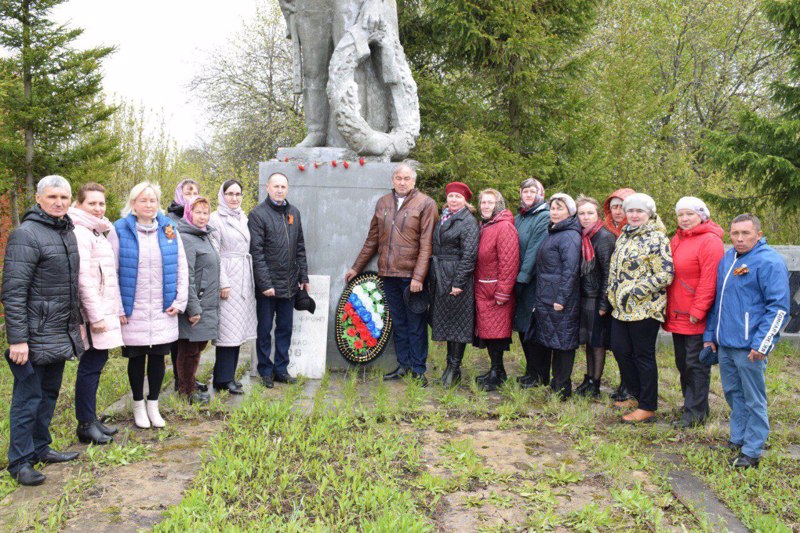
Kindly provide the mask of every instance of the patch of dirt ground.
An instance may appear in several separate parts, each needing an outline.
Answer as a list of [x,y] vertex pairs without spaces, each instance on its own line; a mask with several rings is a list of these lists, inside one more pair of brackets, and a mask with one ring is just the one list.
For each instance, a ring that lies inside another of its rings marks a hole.
[[[604,482],[577,453],[569,442],[552,431],[537,437],[533,432],[520,429],[499,429],[497,420],[467,420],[457,423],[455,430],[445,433],[429,430],[421,431],[422,460],[430,474],[455,481],[464,474],[457,454],[453,452],[454,446],[464,455],[473,450],[483,468],[483,474],[473,475],[465,488],[463,484],[455,491],[443,495],[433,517],[438,528],[443,531],[473,531],[485,528],[506,530],[533,528],[542,523],[542,517],[552,512],[562,516],[594,503],[602,507],[612,507],[614,503]],[[563,469],[563,479],[557,475]]]

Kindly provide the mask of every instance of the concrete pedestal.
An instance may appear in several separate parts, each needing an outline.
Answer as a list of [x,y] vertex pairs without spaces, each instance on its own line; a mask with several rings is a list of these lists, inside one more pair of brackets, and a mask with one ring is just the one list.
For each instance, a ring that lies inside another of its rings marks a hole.
[[[310,158],[303,160],[297,149],[293,149],[289,163],[282,160],[283,150],[279,151],[279,160],[259,163],[259,201],[266,199],[266,183],[269,176],[276,172],[286,175],[289,181],[288,201],[300,210],[306,247],[310,275],[330,276],[330,292],[327,346],[326,356],[328,369],[345,369],[353,366],[342,357],[336,346],[334,327],[338,302],[344,287],[344,276],[363,246],[377,199],[391,191],[391,174],[396,164],[367,161],[362,165],[356,160],[348,160],[348,169],[339,157],[345,155],[341,149],[314,148],[309,151]],[[369,364],[392,370],[396,365],[393,342],[390,342],[382,355]],[[377,270],[374,258],[366,270]],[[331,163],[335,158],[337,165]],[[305,170],[299,170],[302,164]]]

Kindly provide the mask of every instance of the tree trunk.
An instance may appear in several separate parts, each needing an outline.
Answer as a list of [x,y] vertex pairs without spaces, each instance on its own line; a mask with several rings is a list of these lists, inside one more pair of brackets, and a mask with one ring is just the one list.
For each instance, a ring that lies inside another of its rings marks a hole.
[[16,177],[12,186],[9,191],[10,201],[10,213],[12,228],[15,228],[19,225],[20,221],[18,205],[18,183]]
[[[23,82],[24,97],[26,106],[30,107],[32,103],[32,77],[30,60],[31,48],[31,31],[30,8],[30,0],[23,0],[22,5],[23,14],[22,19],[23,32],[22,33],[22,60]],[[27,197],[27,203],[32,203],[34,200],[34,181],[33,166],[34,148],[33,125],[29,118],[24,127],[25,151],[25,181]]]

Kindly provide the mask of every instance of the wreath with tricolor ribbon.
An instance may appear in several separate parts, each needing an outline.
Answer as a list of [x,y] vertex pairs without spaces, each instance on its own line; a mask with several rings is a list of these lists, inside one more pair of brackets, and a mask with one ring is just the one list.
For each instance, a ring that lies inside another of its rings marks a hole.
[[379,357],[388,343],[391,333],[391,319],[385,297],[382,280],[375,273],[369,272],[354,277],[343,290],[337,309],[335,330],[337,347],[345,359],[353,363],[367,363]]

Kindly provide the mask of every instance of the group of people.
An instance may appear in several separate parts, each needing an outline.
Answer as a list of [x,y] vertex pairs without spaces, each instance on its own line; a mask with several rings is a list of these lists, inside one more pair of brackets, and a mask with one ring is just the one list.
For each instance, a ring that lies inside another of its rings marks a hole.
[[[127,360],[135,426],[143,428],[166,426],[158,408],[165,373],[165,356],[171,354],[177,392],[191,402],[208,403],[207,387],[195,379],[202,350],[212,341],[216,348],[212,387],[237,395],[245,392],[235,376],[241,344],[257,338],[258,368],[265,386],[273,387],[273,380],[289,383],[296,381],[287,373],[294,295],[309,288],[300,214],[285,199],[289,183],[284,175],[270,177],[267,199],[247,216],[242,209],[242,184],[230,179],[220,186],[215,212],[195,180],[182,180],[165,215],[161,208],[161,187],[146,181],[133,187],[119,220],[112,224],[106,217],[105,187],[94,182],[83,185],[73,203],[70,183],[61,176],[46,176],[37,184],[36,203],[8,239],[3,271],[2,292],[9,346],[6,356],[15,379],[10,414],[9,473],[23,485],[38,485],[46,479],[33,465],[77,459],[78,453],[52,451],[49,427],[61,386],[65,360],[80,357],[75,386],[75,410],[78,438],[83,443],[107,444],[118,431],[97,419],[96,398],[100,376],[112,349],[119,348]],[[270,359],[272,322],[276,323],[275,363]]]
[[[675,206],[678,229],[670,240],[651,196],[626,188],[615,191],[601,205],[595,198],[557,193],[547,197],[542,183],[531,177],[519,184],[519,213],[514,217],[500,191],[489,188],[477,194],[477,211],[470,203],[473,193],[464,182],[446,184],[446,203],[439,217],[435,202],[415,187],[416,172],[403,163],[394,170],[392,191],[378,200],[363,249],[344,278],[349,282],[376,256],[392,320],[398,366],[383,379],[397,379],[407,375],[425,385],[429,337],[447,344],[446,366],[440,380],[447,388],[460,383],[462,358],[469,343],[489,351],[489,371],[476,377],[480,389],[495,390],[508,379],[503,359],[511,344],[513,331],[517,331],[526,359],[525,373],[516,380],[524,388],[548,385],[562,400],[572,395],[572,374],[577,348],[585,347],[586,373],[575,393],[598,398],[608,349],[619,365],[621,383],[612,396],[617,407],[631,410],[620,419],[627,424],[654,422],[658,403],[657,339],[661,328],[671,333],[684,402],[676,427],[681,429],[703,424],[709,413],[710,368],[718,359],[725,396],[732,410],[729,449],[740,452],[731,462],[739,468],[757,465],[769,432],[765,382],[766,358],[774,347],[789,311],[789,276],[784,260],[765,242],[758,217],[746,213],[734,218],[729,229],[733,248],[724,252],[724,230],[712,220],[708,206],[698,197],[682,197]],[[429,306],[414,305],[421,297]]]
[[[434,200],[416,188],[416,169],[402,162],[392,172],[392,191],[378,200],[362,250],[344,277],[349,282],[375,257],[392,320],[398,366],[383,379],[411,378],[425,385],[429,338],[447,343],[447,363],[440,382],[449,388],[460,383],[462,358],[469,342],[488,351],[491,367],[475,379],[483,390],[495,390],[507,380],[503,359],[517,330],[526,360],[526,372],[517,379],[521,387],[548,386],[564,400],[572,394],[571,376],[577,347],[584,346],[588,370],[576,393],[598,397],[607,352],[610,348],[620,367],[621,383],[613,396],[619,407],[634,409],[621,419],[632,424],[654,421],[658,398],[656,339],[661,327],[672,333],[684,402],[679,427],[701,424],[707,416],[710,364],[718,359],[726,398],[732,409],[729,448],[740,451],[735,466],[757,466],[769,430],[764,377],[766,358],[774,347],[789,309],[788,271],[780,256],[765,243],[758,218],[747,213],[734,218],[729,232],[734,248],[724,253],[722,228],[711,220],[709,208],[698,198],[684,197],[676,204],[678,230],[670,241],[652,198],[627,188],[616,191],[601,204],[594,198],[556,193],[547,198],[542,183],[531,177],[520,183],[520,211],[514,217],[499,190],[481,190],[474,209],[470,187],[460,182],[449,183],[441,216]],[[71,185],[61,176],[47,176],[38,182],[35,204],[9,238],[1,281],[9,349],[5,354],[15,379],[10,414],[9,473],[23,485],[38,485],[46,479],[33,465],[74,460],[78,453],[52,451],[49,427],[61,385],[65,361],[79,356],[74,398],[79,441],[105,445],[118,430],[97,420],[96,392],[110,349],[119,348],[127,361],[136,427],[165,427],[158,403],[165,374],[165,356],[171,353],[177,391],[191,402],[208,402],[207,387],[195,379],[201,353],[210,341],[216,346],[213,388],[243,394],[235,376],[241,344],[255,337],[259,376],[264,387],[296,381],[287,373],[294,309],[309,309],[306,250],[299,210],[288,202],[289,178],[277,172],[268,178],[266,198],[247,215],[242,209],[242,184],[230,179],[219,188],[215,212],[195,180],[181,181],[165,216],[162,211],[160,186],[146,181],[132,188],[120,219],[112,224],[106,217],[105,189],[95,182],[82,186],[73,203]]]

